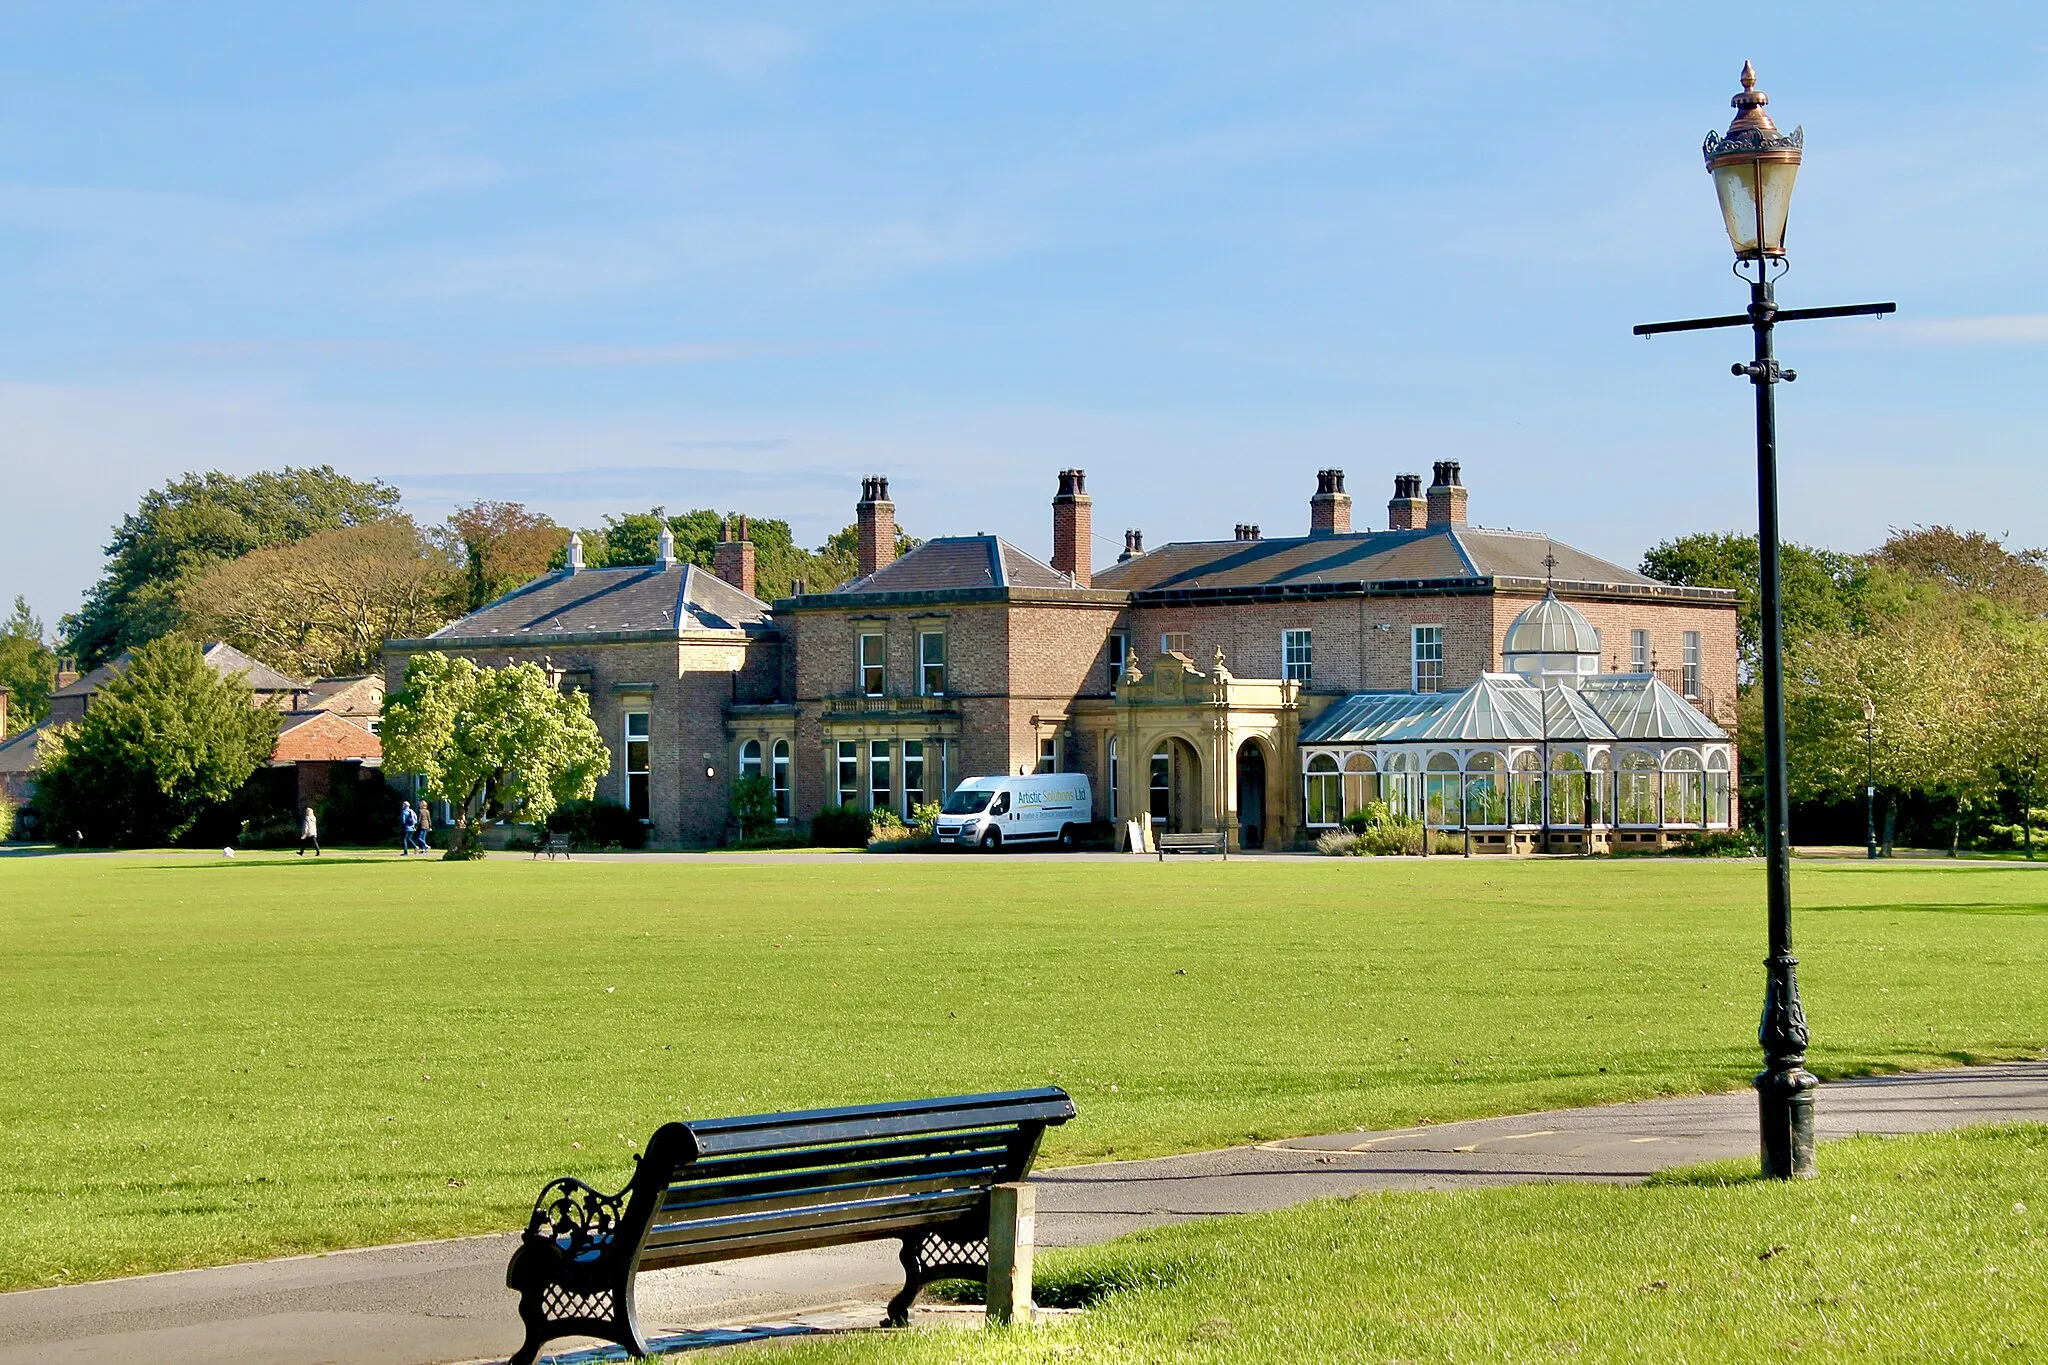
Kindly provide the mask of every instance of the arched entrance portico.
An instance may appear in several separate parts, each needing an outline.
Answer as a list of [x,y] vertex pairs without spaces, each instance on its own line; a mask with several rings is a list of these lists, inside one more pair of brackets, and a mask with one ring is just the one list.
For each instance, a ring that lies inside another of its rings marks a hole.
[[1264,847],[1267,821],[1267,763],[1263,746],[1256,739],[1247,739],[1239,746],[1236,756],[1236,792],[1239,845],[1246,849],[1256,849]]

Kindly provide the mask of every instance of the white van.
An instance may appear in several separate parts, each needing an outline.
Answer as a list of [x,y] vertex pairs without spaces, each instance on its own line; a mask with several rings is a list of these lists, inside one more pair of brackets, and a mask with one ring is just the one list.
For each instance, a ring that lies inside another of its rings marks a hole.
[[939,843],[978,847],[992,853],[1006,846],[1039,843],[1070,847],[1093,818],[1092,793],[1088,777],[1077,773],[974,777],[961,782],[944,805],[935,830]]

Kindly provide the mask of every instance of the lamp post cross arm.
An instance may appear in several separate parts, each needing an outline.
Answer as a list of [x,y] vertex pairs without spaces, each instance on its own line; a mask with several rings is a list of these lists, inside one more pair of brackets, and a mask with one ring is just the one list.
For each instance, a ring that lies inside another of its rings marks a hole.
[[[1776,322],[1858,316],[1884,316],[1898,311],[1895,301],[1826,307],[1774,310],[1769,321]],[[1757,320],[1750,312],[1739,314],[1637,325],[1632,330],[1634,335],[1645,337],[1668,333],[1754,325]]]

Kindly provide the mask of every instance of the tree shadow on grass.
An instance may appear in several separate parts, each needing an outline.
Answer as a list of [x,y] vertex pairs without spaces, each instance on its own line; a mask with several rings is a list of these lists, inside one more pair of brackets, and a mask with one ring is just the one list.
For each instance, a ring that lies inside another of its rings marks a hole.
[[[385,864],[397,860],[387,857],[332,855],[322,855],[308,858],[288,857],[279,859],[223,860],[208,862],[175,864],[163,869],[169,871],[217,871],[230,868],[239,871],[285,867],[309,869],[314,868]],[[422,857],[421,861],[440,861]]]

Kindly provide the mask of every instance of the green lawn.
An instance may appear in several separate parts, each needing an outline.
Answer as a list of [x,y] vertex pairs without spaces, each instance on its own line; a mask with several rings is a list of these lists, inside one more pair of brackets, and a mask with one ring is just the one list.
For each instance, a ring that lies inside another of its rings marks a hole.
[[[1034,858],[929,863],[855,856],[744,864],[481,862],[170,856],[0,859],[0,1287],[516,1226],[548,1175],[622,1183],[634,1144],[665,1118],[1053,1082],[1074,1092],[1082,1115],[1048,1146],[1051,1161],[1133,1156],[1296,1134],[1743,1085],[1757,1066],[1762,874],[1755,864],[1320,860],[1090,863]],[[1804,982],[1823,1076],[2035,1053],[2048,1038],[2048,880],[2029,868],[1849,864],[1797,869]]]
[[780,1365],[902,1365],[1063,1360],[1321,1365],[1325,1362],[1708,1361],[2040,1361],[2048,1346],[2048,1128],[2025,1127],[1829,1144],[1820,1179],[1787,1187],[1740,1176],[1734,1164],[1684,1173],[1643,1188],[1545,1184],[1447,1194],[1377,1194],[1150,1232],[1042,1258],[1037,1278],[1042,1301],[1091,1304],[1092,1312],[1027,1330],[874,1334],[794,1347],[771,1357]]

